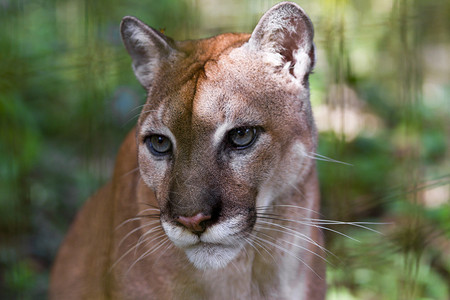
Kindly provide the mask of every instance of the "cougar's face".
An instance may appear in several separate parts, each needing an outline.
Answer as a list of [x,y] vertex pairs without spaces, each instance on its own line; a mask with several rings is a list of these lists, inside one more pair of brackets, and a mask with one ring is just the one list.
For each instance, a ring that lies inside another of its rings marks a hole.
[[198,268],[219,268],[228,264],[240,251],[255,232],[255,225],[260,211],[291,196],[312,166],[308,153],[315,150],[316,133],[309,103],[308,79],[315,62],[313,38],[314,32],[311,21],[301,8],[294,3],[284,2],[275,6],[263,15],[251,34],[224,34],[208,39],[193,41],[177,42],[133,17],[124,17],[121,26],[122,40],[132,59],[133,70],[138,80],[148,91],[148,98],[138,122],[137,138],[140,174],[145,183],[154,191],[159,205],[161,224],[170,240],[185,251],[190,261]]
[[249,63],[245,48],[235,50],[217,61],[207,63],[182,81],[179,87],[170,82],[162,82],[150,91],[148,101],[140,117],[138,129],[139,163],[142,178],[149,187],[153,189],[160,207],[162,225],[169,239],[177,246],[183,249],[192,263],[200,269],[223,267],[239,253],[252,233],[258,211],[270,205],[277,198],[282,197],[281,191],[291,190],[308,170],[309,163],[304,154],[314,149],[313,124],[310,116],[307,87],[290,84],[275,77],[272,69],[266,69],[264,62]]

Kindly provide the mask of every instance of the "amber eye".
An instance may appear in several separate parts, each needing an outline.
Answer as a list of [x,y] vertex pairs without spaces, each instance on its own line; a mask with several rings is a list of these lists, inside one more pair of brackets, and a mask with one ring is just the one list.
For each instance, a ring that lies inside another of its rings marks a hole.
[[169,154],[172,148],[172,144],[169,138],[166,137],[161,135],[151,135],[145,139],[145,143],[147,147],[152,154],[156,156],[161,156]]
[[240,150],[240,149],[244,149],[249,147],[253,144],[256,139],[257,135],[257,128],[255,127],[240,127],[238,128],[232,129],[228,134],[228,140],[232,147],[233,147]]

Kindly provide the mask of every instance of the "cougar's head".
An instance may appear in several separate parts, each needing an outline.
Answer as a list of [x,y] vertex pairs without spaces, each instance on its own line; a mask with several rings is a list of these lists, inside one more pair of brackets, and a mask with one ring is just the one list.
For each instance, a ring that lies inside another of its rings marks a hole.
[[132,17],[124,17],[121,27],[122,38],[133,60],[133,68],[138,79],[148,92],[148,97],[139,119],[137,129],[138,159],[141,177],[154,192],[160,208],[162,226],[170,240],[185,251],[190,261],[198,268],[219,268],[228,264],[241,250],[252,233],[258,211],[289,195],[304,178],[313,164],[306,154],[316,149],[316,134],[309,103],[308,77],[314,64],[313,25],[301,8],[291,3],[282,3],[269,10],[261,19],[252,34],[227,34],[204,40],[176,42]]

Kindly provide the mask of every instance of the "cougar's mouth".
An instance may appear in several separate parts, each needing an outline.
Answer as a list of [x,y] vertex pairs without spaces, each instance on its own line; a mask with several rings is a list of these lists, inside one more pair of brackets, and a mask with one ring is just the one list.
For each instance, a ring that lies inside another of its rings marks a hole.
[[199,269],[218,269],[224,267],[235,258],[244,246],[244,238],[248,232],[248,221],[245,216],[239,215],[208,227],[203,233],[199,234],[194,233],[182,227],[166,221],[160,221],[167,235],[174,245],[184,250],[190,262]]

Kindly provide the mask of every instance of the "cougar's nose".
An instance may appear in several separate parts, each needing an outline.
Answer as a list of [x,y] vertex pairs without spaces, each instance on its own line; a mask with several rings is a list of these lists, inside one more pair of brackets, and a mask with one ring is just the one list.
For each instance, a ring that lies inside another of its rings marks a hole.
[[208,215],[204,215],[203,213],[199,213],[195,215],[190,217],[180,216],[179,215],[176,219],[177,222],[182,225],[186,228],[194,233],[201,233],[205,231],[206,229],[206,221],[210,220],[212,216]]

